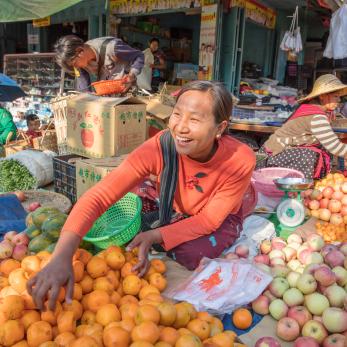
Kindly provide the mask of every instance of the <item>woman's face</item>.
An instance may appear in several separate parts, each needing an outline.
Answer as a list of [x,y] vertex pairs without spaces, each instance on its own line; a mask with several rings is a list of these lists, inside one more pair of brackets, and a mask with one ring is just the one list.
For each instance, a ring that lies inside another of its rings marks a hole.
[[214,153],[216,138],[223,133],[227,125],[227,121],[224,121],[220,124],[216,124],[215,118],[213,114],[213,98],[209,92],[193,91],[186,92],[180,96],[173,110],[169,123],[169,128],[174,139],[176,148],[179,154],[186,155],[197,161],[204,162],[210,160]]
[[340,98],[340,94],[337,92],[335,93],[324,94],[320,96],[319,95],[320,102],[323,107],[328,111],[333,111],[339,106],[341,97]]

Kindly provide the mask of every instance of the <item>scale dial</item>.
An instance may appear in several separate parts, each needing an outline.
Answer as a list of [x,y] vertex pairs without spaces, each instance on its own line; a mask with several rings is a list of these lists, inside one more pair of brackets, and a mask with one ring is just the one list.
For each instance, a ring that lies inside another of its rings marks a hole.
[[303,205],[300,201],[293,199],[286,199],[279,204],[277,208],[277,217],[280,222],[283,226],[291,227],[295,227],[298,226],[304,221],[305,217],[305,210]]

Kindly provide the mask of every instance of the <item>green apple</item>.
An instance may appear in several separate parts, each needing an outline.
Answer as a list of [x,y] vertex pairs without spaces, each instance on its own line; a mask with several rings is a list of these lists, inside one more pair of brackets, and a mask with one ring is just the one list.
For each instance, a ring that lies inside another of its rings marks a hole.
[[311,314],[321,316],[325,310],[329,307],[329,302],[327,298],[323,295],[319,293],[315,292],[305,296],[305,297],[304,301],[307,308],[311,313]]

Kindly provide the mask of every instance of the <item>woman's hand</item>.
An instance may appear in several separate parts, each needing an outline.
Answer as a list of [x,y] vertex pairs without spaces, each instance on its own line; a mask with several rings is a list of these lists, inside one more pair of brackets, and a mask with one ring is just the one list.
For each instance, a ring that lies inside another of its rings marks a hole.
[[62,233],[56,246],[51,260],[43,269],[27,282],[27,287],[28,293],[32,296],[37,307],[40,310],[44,309],[44,302],[48,299],[48,308],[54,311],[59,292],[62,286],[66,285],[66,294],[65,299],[68,303],[72,302],[74,286],[74,279],[72,261],[73,256],[80,243],[81,239],[76,233],[69,232]]
[[139,271],[139,276],[142,277],[146,272],[149,266],[148,255],[150,249],[153,244],[160,244],[163,240],[159,229],[154,229],[149,231],[138,234],[128,246],[126,250],[130,251],[137,247],[138,247],[138,263],[133,267],[133,271]]
[[74,275],[72,265],[72,259],[67,259],[61,256],[62,257],[56,257],[35,276],[28,281],[27,286],[28,293],[32,296],[37,308],[40,310],[44,309],[44,303],[48,295],[48,307],[50,310],[54,310],[59,293],[62,286],[66,285],[66,295],[65,299],[67,303],[71,302],[73,297],[74,283]]

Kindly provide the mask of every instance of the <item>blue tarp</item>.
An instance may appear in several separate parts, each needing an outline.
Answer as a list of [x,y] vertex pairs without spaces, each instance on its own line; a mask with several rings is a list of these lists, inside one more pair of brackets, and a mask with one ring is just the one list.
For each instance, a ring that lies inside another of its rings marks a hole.
[[8,231],[12,231],[13,230],[19,232],[23,231],[26,228],[25,221],[27,214],[22,205],[15,194],[11,194],[3,196],[0,196],[0,236],[2,239],[2,235]]

